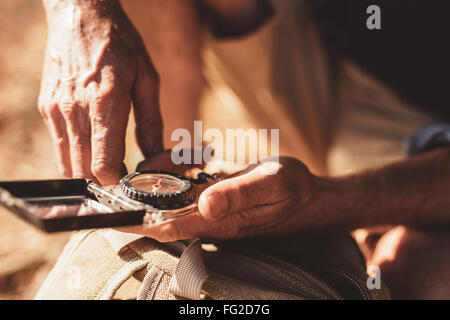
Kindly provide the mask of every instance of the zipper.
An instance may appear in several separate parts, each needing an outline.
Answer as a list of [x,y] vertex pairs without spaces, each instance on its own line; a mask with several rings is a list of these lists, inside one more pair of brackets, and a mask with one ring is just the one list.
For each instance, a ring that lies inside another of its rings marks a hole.
[[264,255],[266,254],[259,254],[267,259],[282,265],[286,269],[291,271],[295,273],[301,273],[302,277],[306,278],[308,280],[322,291],[326,292],[330,297],[330,298],[338,300],[342,300],[345,298],[331,286],[320,278],[301,268],[288,263],[275,257]]
[[334,273],[343,278],[351,282],[354,286],[359,292],[364,300],[371,300],[371,295],[366,287],[362,285],[349,273],[345,271],[338,269],[334,269]]
[[[306,290],[301,287],[301,291],[306,294],[308,298],[315,299],[321,298],[322,299],[327,298],[339,300],[343,300],[344,299],[342,295],[338,293],[335,289],[322,280],[310,273],[296,266],[294,266],[286,262],[275,257],[270,256],[262,253],[256,252],[249,252],[252,256],[244,255],[240,255],[249,260],[251,259],[261,263],[261,261],[266,264],[269,268],[277,268],[273,266],[274,264],[279,267],[285,270],[279,270],[292,279],[296,277],[302,280],[306,280],[309,282],[304,286],[311,285],[311,290]],[[260,260],[254,259],[256,258],[260,258]],[[290,271],[288,273],[282,271]]]

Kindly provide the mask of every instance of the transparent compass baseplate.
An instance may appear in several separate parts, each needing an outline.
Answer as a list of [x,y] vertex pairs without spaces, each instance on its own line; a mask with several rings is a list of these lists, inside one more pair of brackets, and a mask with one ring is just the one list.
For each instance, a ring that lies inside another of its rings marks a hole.
[[[160,224],[191,213],[197,210],[197,203],[193,203],[185,207],[172,210],[163,210],[155,208],[148,204],[133,200],[123,194],[119,186],[101,187],[92,183],[88,183],[88,190],[96,196],[98,202],[102,205],[107,207],[113,211],[121,211],[146,210],[146,213],[143,220],[143,225],[147,226]],[[95,202],[88,205],[95,205]]]

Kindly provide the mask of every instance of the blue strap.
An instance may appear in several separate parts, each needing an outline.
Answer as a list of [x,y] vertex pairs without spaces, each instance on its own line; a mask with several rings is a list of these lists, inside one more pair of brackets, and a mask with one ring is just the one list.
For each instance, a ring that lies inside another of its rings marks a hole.
[[411,156],[419,154],[436,149],[444,147],[450,147],[450,124],[446,123],[435,123],[423,127],[414,133],[411,137],[407,143],[406,147],[408,155]]

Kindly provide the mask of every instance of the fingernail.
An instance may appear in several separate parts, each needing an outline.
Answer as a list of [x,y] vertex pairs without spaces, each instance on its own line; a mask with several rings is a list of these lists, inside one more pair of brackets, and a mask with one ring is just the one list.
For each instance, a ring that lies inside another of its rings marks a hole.
[[222,193],[217,192],[210,194],[205,197],[201,197],[199,203],[200,207],[204,209],[202,213],[207,219],[214,220],[221,218],[226,212],[227,204],[225,196]]

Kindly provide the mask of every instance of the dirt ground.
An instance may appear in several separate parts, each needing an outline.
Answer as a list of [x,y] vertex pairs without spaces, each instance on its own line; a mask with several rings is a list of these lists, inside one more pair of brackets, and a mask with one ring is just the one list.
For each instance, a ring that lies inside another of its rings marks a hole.
[[[41,67],[45,47],[46,27],[43,9],[40,1],[18,0],[2,0],[0,6],[0,180],[33,179],[59,177],[57,170],[50,138],[37,110],[36,104],[39,87]],[[58,255],[69,237],[68,233],[49,235],[43,233],[23,222],[4,209],[0,209],[0,299],[32,299],[48,271],[55,262]]]

